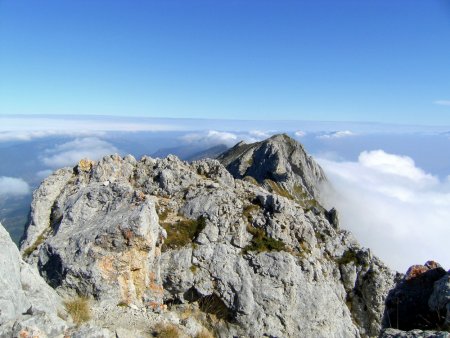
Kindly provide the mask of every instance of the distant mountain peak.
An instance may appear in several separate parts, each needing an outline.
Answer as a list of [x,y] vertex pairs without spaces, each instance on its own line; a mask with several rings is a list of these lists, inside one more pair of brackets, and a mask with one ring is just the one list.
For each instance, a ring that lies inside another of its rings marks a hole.
[[218,159],[236,179],[253,179],[270,190],[275,192],[279,192],[283,191],[286,195],[298,200],[311,199],[315,199],[319,197],[319,188],[322,183],[326,182],[326,177],[321,167],[316,163],[312,157],[307,154],[303,146],[295,140],[285,134],[277,134],[263,141],[249,144],[241,142],[219,156]]

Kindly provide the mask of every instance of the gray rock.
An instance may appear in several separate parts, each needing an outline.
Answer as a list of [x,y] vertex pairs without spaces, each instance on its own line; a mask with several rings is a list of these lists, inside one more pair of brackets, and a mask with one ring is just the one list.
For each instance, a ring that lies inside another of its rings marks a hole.
[[[269,189],[280,190],[284,190],[289,193],[292,197],[301,200],[319,197],[319,187],[326,179],[324,172],[318,164],[307,154],[302,145],[297,142],[285,134],[280,134],[263,141],[251,144],[241,142],[218,157],[219,160],[235,178],[251,177],[264,186]],[[273,186],[273,182],[279,185],[279,188]]]
[[448,338],[450,337],[450,333],[446,332],[436,331],[423,331],[421,330],[403,331],[395,329],[385,329],[380,336],[380,338]]
[[40,244],[46,234],[46,230],[49,228],[51,220],[50,216],[51,214],[53,205],[56,199],[61,193],[62,189],[66,187],[69,181],[73,176],[73,170],[69,168],[65,168],[56,171],[45,180],[33,194],[33,201],[31,205],[31,221],[25,232],[25,236],[21,244],[21,251],[22,253],[31,248]]
[[23,261],[17,248],[6,231],[0,223],[0,226],[0,278],[0,337],[56,337],[63,334],[67,330],[70,325],[58,316],[65,316],[65,310],[61,299],[52,288],[48,286],[35,270]]

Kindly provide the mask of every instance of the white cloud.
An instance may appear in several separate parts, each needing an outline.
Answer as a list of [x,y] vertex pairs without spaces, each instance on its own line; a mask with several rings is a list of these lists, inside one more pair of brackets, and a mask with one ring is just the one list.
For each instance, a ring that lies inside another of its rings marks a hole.
[[250,132],[249,130],[249,135],[258,139],[264,139],[268,138],[272,136],[272,133],[270,132],[258,130],[251,130]]
[[450,100],[437,100],[433,102],[437,105],[450,106]]
[[97,160],[106,155],[118,153],[118,149],[111,144],[105,141],[95,137],[87,137],[85,138],[79,138],[74,140],[57,146],[51,149],[47,149],[41,159],[44,164],[52,168],[55,168],[75,165],[81,158],[88,158],[93,160]]
[[356,134],[348,130],[344,130],[346,131],[338,131],[317,136],[317,138],[322,139],[334,139],[347,137],[356,135]]
[[22,196],[26,195],[30,193],[30,188],[27,182],[20,178],[7,177],[4,176],[0,177],[0,196]]
[[204,145],[208,147],[221,144],[224,144],[228,146],[233,146],[240,141],[252,142],[256,142],[271,136],[268,133],[260,131],[251,131],[247,133],[235,133],[212,130],[208,130],[210,131],[191,133],[187,134],[182,137],[182,140],[188,143],[196,143]]
[[299,138],[306,136],[306,132],[300,130],[298,131],[297,131],[294,133],[296,137],[300,137]]
[[61,116],[52,118],[50,117],[0,117],[0,142],[9,141],[28,141],[35,138],[41,138],[51,136],[59,136],[63,135],[74,136],[100,136],[107,132],[116,131],[132,132],[143,131],[175,131],[184,129],[178,120],[172,122],[168,120],[163,123],[145,120],[137,122],[125,119],[119,119],[111,117],[98,118],[80,117],[66,117]]
[[77,131],[51,130],[39,130],[35,131],[0,131],[0,142],[5,141],[29,141],[33,139],[40,138],[50,137],[55,136],[75,136],[73,137],[82,136],[99,136],[104,135],[104,132],[86,131],[81,131],[75,132]]
[[327,207],[335,206],[340,212],[342,227],[349,229],[363,245],[370,248],[391,267],[403,272],[412,264],[422,264],[429,259],[433,259],[450,269],[450,258],[447,241],[450,236],[450,228],[448,224],[450,217],[450,181],[441,182],[438,178],[426,173],[415,165],[410,157],[388,154],[381,150],[361,153],[357,162],[339,162],[323,159],[319,160],[334,188],[333,190],[325,189],[323,195]]

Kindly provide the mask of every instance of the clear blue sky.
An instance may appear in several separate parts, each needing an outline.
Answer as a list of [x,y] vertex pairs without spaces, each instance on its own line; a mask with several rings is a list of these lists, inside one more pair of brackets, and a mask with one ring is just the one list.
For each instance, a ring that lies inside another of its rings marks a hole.
[[0,0],[0,114],[90,114],[181,117],[355,121],[371,121],[428,124],[450,124],[450,5],[448,0],[313,0],[307,1],[269,0],[216,0],[103,1],[87,0]]

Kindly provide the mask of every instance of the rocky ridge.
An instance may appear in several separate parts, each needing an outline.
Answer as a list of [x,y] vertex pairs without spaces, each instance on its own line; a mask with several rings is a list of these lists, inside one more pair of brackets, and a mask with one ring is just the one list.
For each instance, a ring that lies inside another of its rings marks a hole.
[[[83,160],[74,168],[61,169],[45,180],[34,195],[30,223],[20,248],[28,268],[40,274],[62,299],[90,298],[93,316],[89,323],[77,328],[68,321],[64,332],[76,332],[84,337],[116,335],[140,337],[148,335],[159,321],[172,323],[186,335],[195,337],[203,330],[209,330],[219,337],[377,337],[382,330],[386,297],[400,279],[367,249],[362,248],[348,231],[340,229],[336,212],[326,210],[320,206],[317,184],[323,183],[326,179],[321,169],[294,140],[282,134],[255,145],[238,145],[217,160],[209,159],[186,163],[173,156],[162,159],[108,156],[97,162]],[[447,306],[449,300],[438,299],[439,307]],[[45,333],[50,337],[62,337],[62,330],[57,333]],[[134,332],[130,332],[130,322],[134,323]]]
[[250,144],[241,142],[217,157],[218,159],[235,178],[255,181],[260,185],[270,191],[289,198],[298,200],[300,202],[305,202],[319,198],[321,184],[328,182],[321,167],[316,163],[312,157],[308,155],[302,145],[285,134],[279,134],[273,136],[266,140]]

